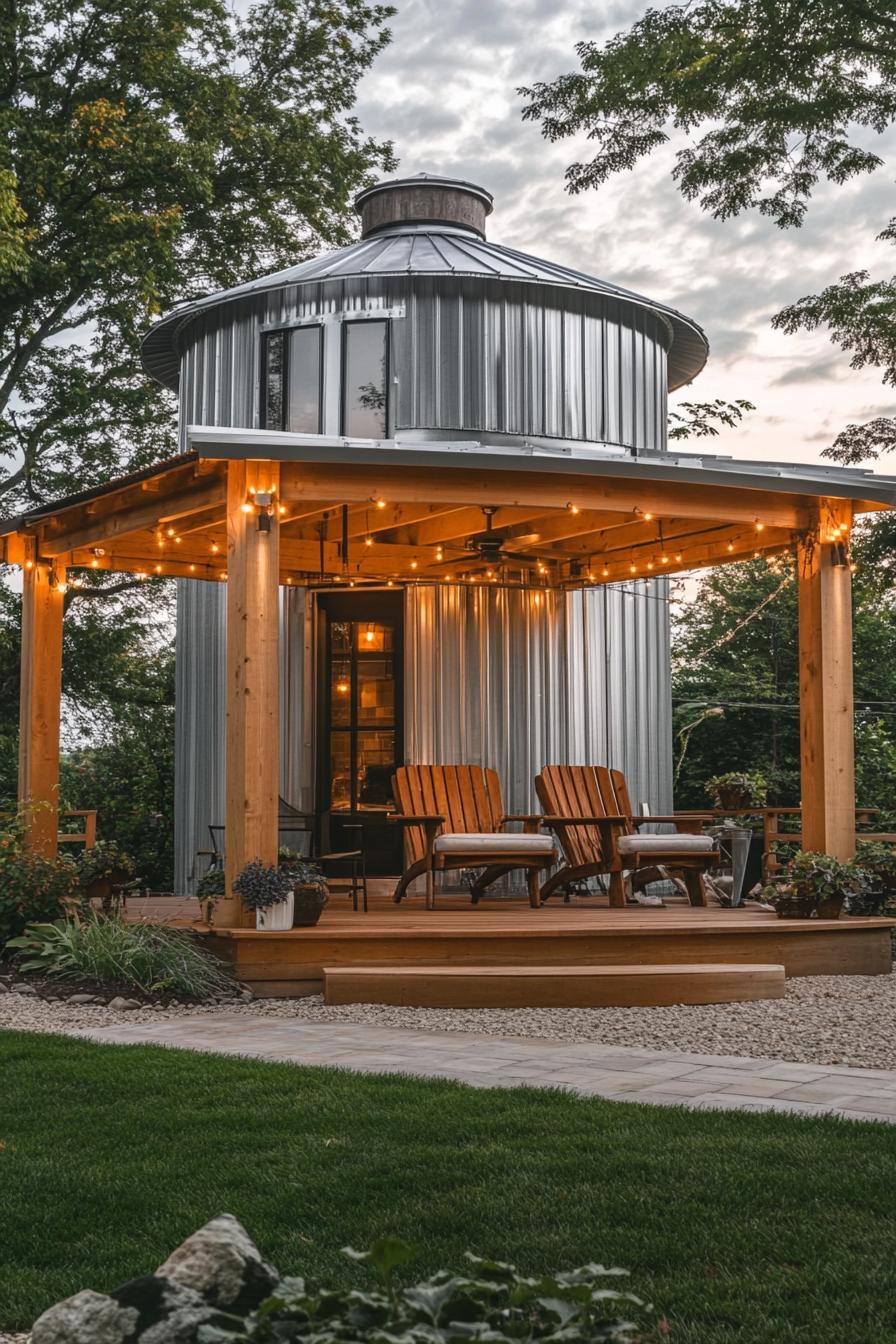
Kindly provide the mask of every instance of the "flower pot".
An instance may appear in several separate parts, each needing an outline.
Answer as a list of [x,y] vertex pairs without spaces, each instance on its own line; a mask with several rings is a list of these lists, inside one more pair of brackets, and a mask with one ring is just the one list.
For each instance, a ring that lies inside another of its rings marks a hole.
[[737,812],[749,811],[751,804],[750,795],[743,790],[737,788],[721,786],[718,790],[719,806],[726,811]]
[[817,910],[817,916],[821,919],[839,919],[843,908],[844,900],[844,895],[841,893],[835,895],[829,896],[823,899],[818,903]]
[[285,899],[264,909],[256,909],[256,929],[267,931],[280,931],[290,929],[293,925],[293,913],[294,898],[290,893]]
[[294,904],[293,927],[309,927],[315,925],[319,920],[328,898],[326,889],[316,885],[296,885],[294,892]]
[[816,908],[815,904],[798,895],[779,898],[775,904],[775,911],[778,918],[785,919],[809,919],[815,914]]

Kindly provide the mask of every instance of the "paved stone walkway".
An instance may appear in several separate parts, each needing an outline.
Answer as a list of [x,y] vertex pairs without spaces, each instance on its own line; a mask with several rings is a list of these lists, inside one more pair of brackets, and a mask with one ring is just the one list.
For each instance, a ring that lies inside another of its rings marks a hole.
[[455,1079],[479,1087],[530,1085],[561,1088],[615,1100],[683,1105],[698,1108],[823,1114],[896,1123],[896,1071],[789,1063],[773,1060],[552,1041],[543,1039],[398,1029],[365,1024],[312,1023],[223,1012],[212,1017],[199,1014],[146,1024],[123,1024],[80,1031],[72,1034],[108,1043],[148,1043],[312,1065],[330,1065],[366,1073],[396,1073]]

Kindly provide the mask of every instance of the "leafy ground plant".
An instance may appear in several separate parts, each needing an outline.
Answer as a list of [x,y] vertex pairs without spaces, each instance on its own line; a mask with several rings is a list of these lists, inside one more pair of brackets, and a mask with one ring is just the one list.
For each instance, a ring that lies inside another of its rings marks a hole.
[[389,1340],[390,1344],[449,1344],[453,1341],[486,1341],[497,1344],[512,1340],[565,1342],[610,1340],[628,1342],[648,1339],[639,1326],[649,1308],[640,1298],[608,1285],[607,1281],[626,1276],[628,1271],[591,1263],[570,1272],[522,1277],[512,1264],[480,1258],[467,1252],[468,1273],[456,1274],[442,1270],[427,1279],[407,1287],[397,1286],[394,1273],[415,1256],[415,1250],[396,1237],[383,1237],[362,1253],[346,1247],[345,1255],[376,1270],[382,1281],[381,1289],[324,1291],[296,1277],[283,1280],[276,1292],[249,1317],[241,1334],[205,1327],[204,1344],[234,1344],[235,1339],[260,1344],[303,1340],[323,1344]]
[[50,924],[31,924],[23,935],[6,944],[20,955],[19,968],[26,973],[34,973],[61,980],[84,980],[92,983],[128,986],[147,992],[170,991],[202,999],[234,987],[220,963],[202,948],[188,932],[156,923],[128,923],[118,917],[106,918],[91,916],[83,919],[69,919]]

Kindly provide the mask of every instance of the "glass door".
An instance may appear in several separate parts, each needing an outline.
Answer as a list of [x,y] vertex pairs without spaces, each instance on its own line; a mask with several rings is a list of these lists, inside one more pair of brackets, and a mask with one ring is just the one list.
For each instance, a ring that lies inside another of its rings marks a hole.
[[395,873],[401,870],[401,834],[387,822],[393,808],[391,778],[401,759],[401,594],[321,594],[323,662],[321,682],[322,699],[318,748],[320,793],[325,813],[325,842],[333,849],[353,848],[362,842],[370,873]]

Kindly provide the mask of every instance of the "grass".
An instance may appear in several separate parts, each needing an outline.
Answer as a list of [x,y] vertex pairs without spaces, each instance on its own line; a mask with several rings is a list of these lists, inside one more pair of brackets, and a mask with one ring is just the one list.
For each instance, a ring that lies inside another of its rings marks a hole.
[[278,1268],[341,1284],[357,1280],[358,1270],[340,1255],[342,1245],[364,1246],[383,1231],[397,1234],[422,1248],[409,1277],[460,1264],[465,1249],[514,1261],[524,1270],[567,1268],[593,1259],[632,1269],[631,1287],[670,1319],[674,1344],[886,1343],[896,1338],[896,1302],[893,1292],[896,1131],[889,1127],[818,1118],[701,1112],[618,1104],[539,1090],[479,1091],[448,1082],[368,1076],[136,1046],[110,1047],[57,1037],[0,1032],[0,1293],[0,1328],[24,1328],[48,1304],[85,1286],[104,1290],[155,1267],[183,1238],[218,1211],[234,1212]]

